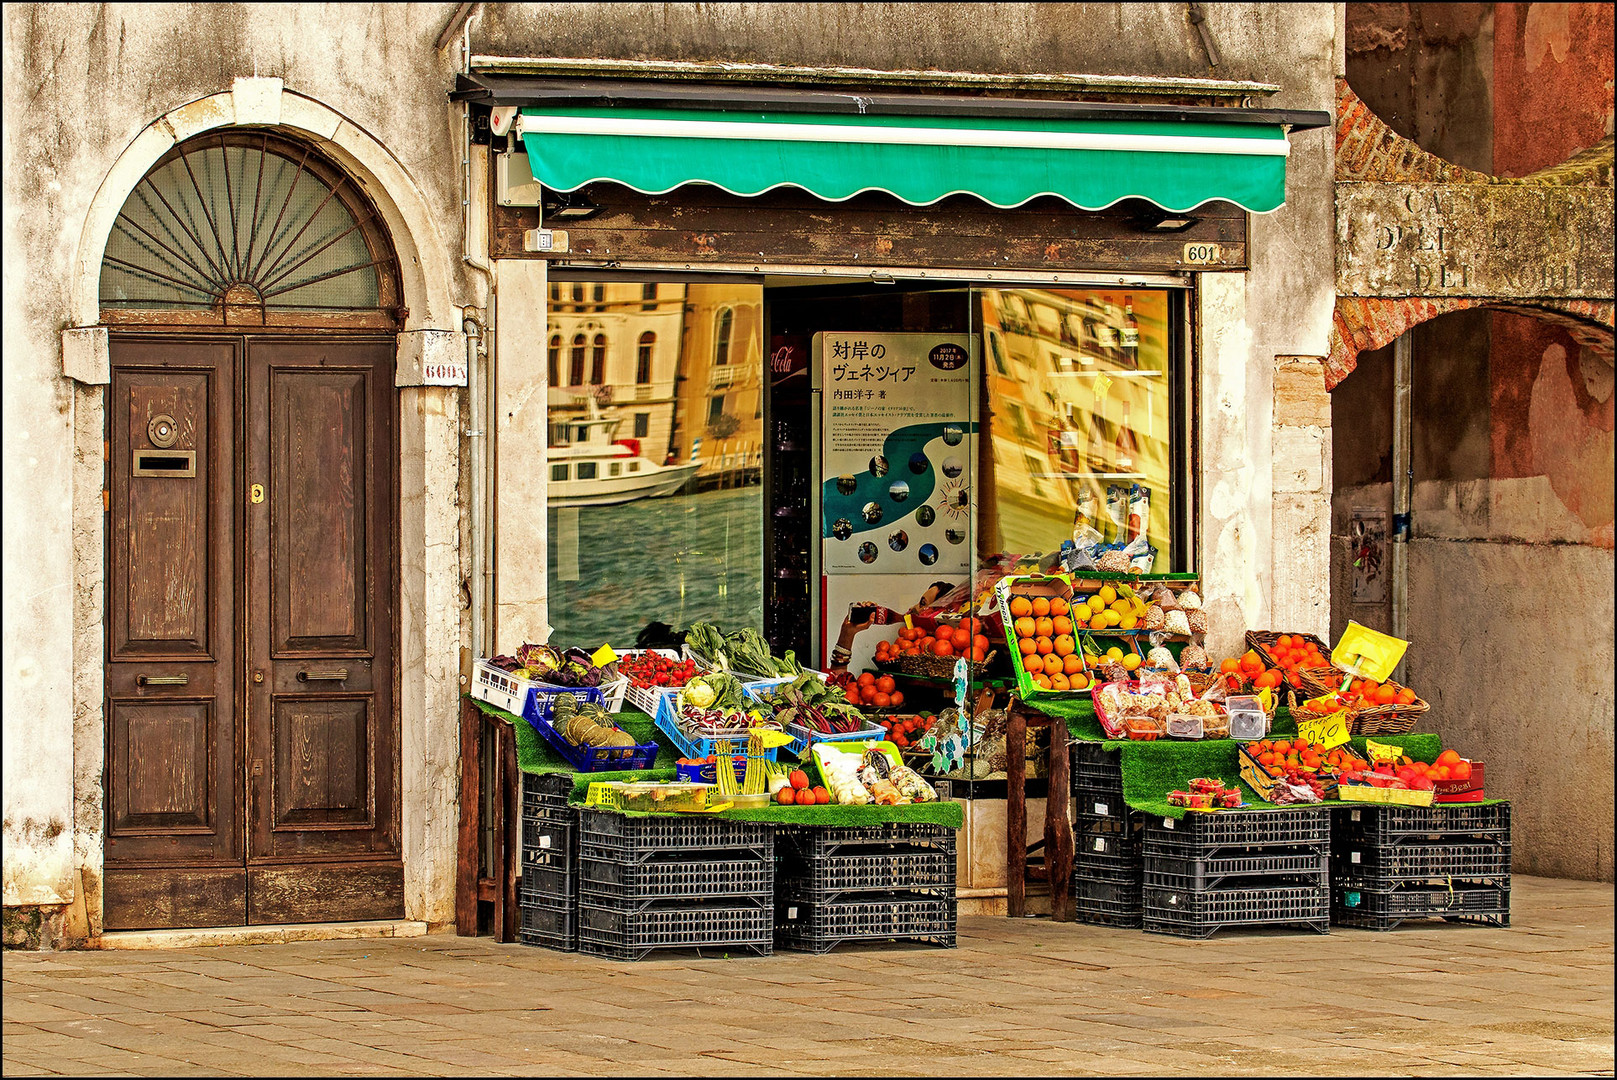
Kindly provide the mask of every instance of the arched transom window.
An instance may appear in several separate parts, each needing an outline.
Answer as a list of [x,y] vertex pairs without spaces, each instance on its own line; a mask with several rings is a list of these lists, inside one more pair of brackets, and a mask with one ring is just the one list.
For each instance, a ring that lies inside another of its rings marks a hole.
[[394,253],[375,208],[349,177],[313,149],[262,131],[206,134],[180,144],[165,154],[133,190],[112,228],[101,265],[100,302],[107,321],[127,321],[134,312],[162,312],[167,322],[288,324],[352,319],[391,324],[399,304]]

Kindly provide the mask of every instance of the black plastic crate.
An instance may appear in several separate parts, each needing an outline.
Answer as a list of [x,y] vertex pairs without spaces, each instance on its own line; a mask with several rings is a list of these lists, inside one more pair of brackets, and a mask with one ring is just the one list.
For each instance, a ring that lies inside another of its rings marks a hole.
[[1249,851],[1225,849],[1210,853],[1186,857],[1176,848],[1158,848],[1149,841],[1144,845],[1143,872],[1145,885],[1178,890],[1201,890],[1213,888],[1226,878],[1298,877],[1308,879],[1310,884],[1328,881],[1330,866],[1330,850],[1327,844],[1318,844],[1300,848],[1278,848]]
[[1073,790],[1076,813],[1089,817],[1106,817],[1123,819],[1139,813],[1130,809],[1124,801],[1120,785],[1116,790],[1101,789],[1075,784]]
[[577,850],[578,826],[525,817],[522,823],[522,846],[524,866],[534,862],[544,862],[544,856],[573,858]]
[[620,907],[667,900],[702,899],[725,897],[762,897],[767,900],[773,889],[775,864],[772,859],[753,856],[744,858],[658,859],[630,862],[582,857],[577,866],[579,896],[602,906]]
[[750,850],[765,858],[774,858],[774,827],[768,824],[714,819],[694,816],[666,816],[630,817],[613,812],[585,808],[580,811],[579,851],[582,855],[596,859],[639,861],[646,858],[671,852],[702,853],[736,850]]
[[1510,841],[1510,803],[1489,804],[1437,804],[1430,807],[1400,806],[1391,805],[1354,807],[1337,811],[1333,834],[1337,842],[1359,842],[1374,844],[1443,840],[1463,842],[1467,840]]
[[788,844],[804,858],[816,859],[855,848],[873,848],[889,851],[904,849],[928,849],[953,855],[956,849],[956,831],[949,826],[912,822],[908,823],[890,823],[857,827],[838,827],[824,826],[783,828],[781,832],[782,844]]
[[830,902],[804,902],[778,897],[774,907],[776,944],[782,948],[821,954],[847,942],[888,940],[904,940],[953,949],[956,944],[956,899],[952,897],[919,897],[859,898]]
[[1340,843],[1333,848],[1333,869],[1338,877],[1390,881],[1410,881],[1452,879],[1477,880],[1509,877],[1511,873],[1511,850],[1508,842],[1498,841],[1398,843],[1394,844]]
[[1145,839],[1159,850],[1172,849],[1190,855],[1226,848],[1294,847],[1329,843],[1331,838],[1330,812],[1322,809],[1223,811],[1214,814],[1189,812],[1182,820],[1152,816],[1146,819]]
[[518,941],[524,944],[544,946],[562,951],[574,951],[577,947],[577,922],[575,905],[565,902],[559,903],[523,890],[521,895]]
[[956,885],[957,861],[953,853],[934,850],[906,850],[828,855],[817,858],[805,857],[788,844],[782,844],[776,883],[777,892],[812,901],[828,901],[844,893],[893,892],[942,892],[952,896]]
[[769,955],[773,944],[772,908],[766,903],[734,903],[625,910],[581,902],[578,908],[579,949],[583,952],[625,960],[638,960],[654,949],[675,948],[746,948],[760,955]]
[[1069,744],[1070,784],[1074,795],[1082,797],[1080,791],[1086,794],[1113,795],[1121,802],[1123,780],[1119,751],[1103,751],[1098,744],[1080,741]]
[[1312,886],[1295,885],[1249,888],[1231,887],[1203,890],[1170,889],[1148,886],[1143,889],[1144,905],[1143,929],[1149,932],[1203,939],[1224,928],[1247,926],[1289,925],[1324,933],[1329,933],[1329,889],[1324,881]]
[[1085,924],[1134,929],[1141,928],[1143,915],[1143,891],[1138,879],[1131,882],[1122,882],[1096,878],[1080,871],[1073,874],[1072,889],[1075,919]]
[[1447,885],[1409,884],[1388,889],[1371,887],[1369,882],[1348,880],[1333,884],[1331,917],[1334,924],[1372,930],[1390,930],[1408,920],[1440,919],[1503,926],[1509,926],[1510,892],[1509,883],[1455,882]]
[[577,879],[572,865],[566,861],[558,859],[547,865],[525,864],[522,869],[521,886],[524,896],[532,894],[558,902],[570,903],[577,894]]

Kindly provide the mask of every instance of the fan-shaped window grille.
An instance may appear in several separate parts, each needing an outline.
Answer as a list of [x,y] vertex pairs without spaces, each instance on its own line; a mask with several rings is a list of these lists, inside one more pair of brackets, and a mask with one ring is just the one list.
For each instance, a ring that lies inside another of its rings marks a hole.
[[199,137],[176,146],[136,185],[113,226],[103,259],[99,297],[104,310],[170,311],[178,321],[297,322],[297,317],[367,312],[392,314],[398,303],[395,257],[375,208],[344,173],[307,147],[264,133],[242,132]]

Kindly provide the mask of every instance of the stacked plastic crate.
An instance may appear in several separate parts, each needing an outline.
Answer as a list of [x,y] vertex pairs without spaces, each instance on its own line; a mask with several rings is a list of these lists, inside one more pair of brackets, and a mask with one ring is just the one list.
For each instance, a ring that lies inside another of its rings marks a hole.
[[1144,927],[1145,931],[1202,939],[1224,927],[1284,924],[1329,933],[1331,824],[1329,812],[1310,810],[1190,812],[1182,819],[1148,818],[1144,832]]
[[639,960],[653,950],[669,948],[711,948],[771,955],[773,942],[774,830],[771,825],[685,816],[634,817],[586,808],[580,810],[578,876],[578,950],[618,960]]
[[523,943],[572,952],[577,946],[576,903],[577,809],[567,804],[572,785],[572,774],[522,775],[522,874],[520,894],[521,919],[517,938]]
[[921,823],[896,823],[858,828],[820,827],[783,828],[779,837],[775,908],[776,943],[781,947],[820,954],[846,942],[897,939],[953,948],[956,943],[956,836],[951,827]]
[[1332,921],[1339,925],[1388,931],[1405,920],[1438,918],[1500,926],[1509,926],[1511,859],[1509,803],[1420,806],[1359,806],[1337,812],[1333,836]]
[[1075,800],[1073,889],[1075,918],[1087,924],[1138,929],[1142,924],[1143,863],[1141,845],[1144,816],[1124,804],[1122,773],[1118,750],[1107,751],[1095,742],[1076,741],[1071,744],[1071,787]]

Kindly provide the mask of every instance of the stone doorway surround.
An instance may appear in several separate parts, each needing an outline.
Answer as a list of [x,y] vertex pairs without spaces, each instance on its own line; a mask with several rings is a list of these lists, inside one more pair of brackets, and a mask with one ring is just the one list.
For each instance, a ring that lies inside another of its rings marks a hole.
[[[400,566],[397,602],[402,821],[406,918],[434,927],[453,921],[458,759],[459,545],[459,388],[422,385],[427,364],[465,360],[460,309],[451,302],[451,257],[422,193],[392,152],[336,110],[284,87],[279,78],[238,78],[230,90],[185,104],[152,121],[117,158],[97,192],[86,218],[73,266],[71,304],[62,341],[62,374],[72,382],[74,587],[72,610],[72,851],[64,867],[60,847],[44,857],[38,884],[25,896],[6,895],[7,905],[40,905],[43,944],[92,944],[100,935],[104,821],[103,776],[105,736],[103,709],[106,536],[101,496],[106,387],[110,378],[106,328],[98,325],[100,261],[113,223],[134,186],[173,144],[205,131],[236,126],[270,127],[313,142],[359,181],[383,217],[399,259],[405,317],[398,337],[395,385],[399,386]],[[41,739],[69,742],[68,733],[41,732]]]

